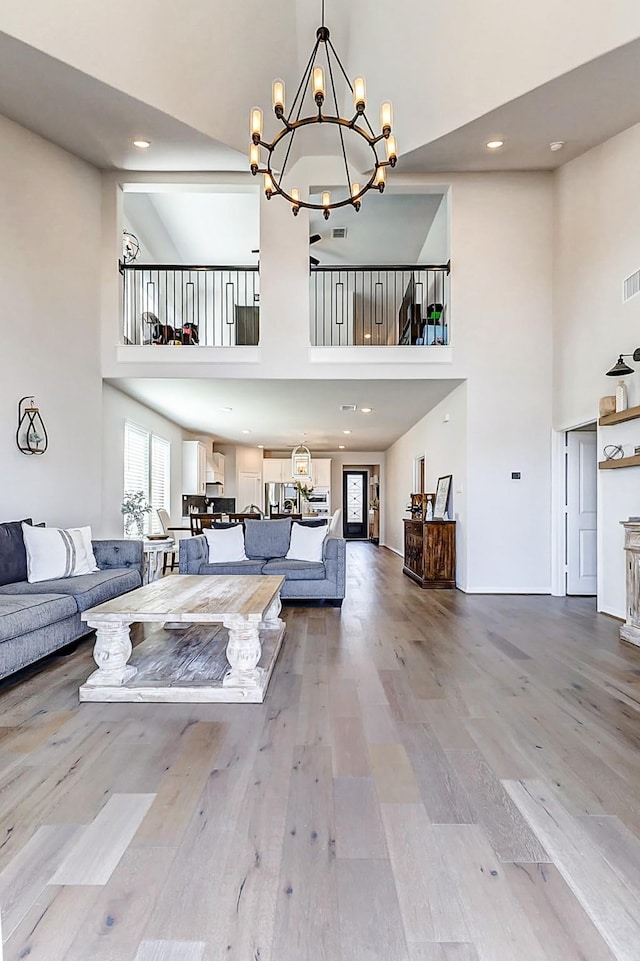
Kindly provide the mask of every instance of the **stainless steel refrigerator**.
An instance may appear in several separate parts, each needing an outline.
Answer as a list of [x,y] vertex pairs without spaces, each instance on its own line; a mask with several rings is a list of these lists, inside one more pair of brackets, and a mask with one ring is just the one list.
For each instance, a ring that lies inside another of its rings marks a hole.
[[300,496],[293,483],[267,483],[265,486],[265,516],[269,516],[272,514],[300,513]]

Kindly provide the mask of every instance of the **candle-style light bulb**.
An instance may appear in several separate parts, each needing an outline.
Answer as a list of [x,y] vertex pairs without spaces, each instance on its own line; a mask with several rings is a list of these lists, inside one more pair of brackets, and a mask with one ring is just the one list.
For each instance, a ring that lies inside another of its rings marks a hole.
[[324,209],[323,214],[324,218],[328,220],[330,215],[331,195],[329,191],[324,191],[322,194],[322,204]]
[[395,135],[391,134],[385,141],[386,153],[387,159],[392,167],[396,166],[397,158],[397,147]]
[[380,116],[381,131],[386,138],[391,132],[393,116],[392,104],[389,102],[385,102],[381,103]]
[[365,81],[363,77],[358,77],[354,80],[353,89],[354,105],[357,113],[361,115],[364,111],[366,106],[366,92]]
[[253,175],[257,174],[260,162],[260,149],[259,145],[252,143],[250,147],[249,155],[251,171]]
[[298,215],[299,209],[299,199],[300,201],[299,188],[293,187],[291,191],[292,205],[292,211],[295,217]]
[[285,109],[285,86],[283,81],[279,80],[274,80],[273,85],[273,108],[276,115],[279,119],[284,115]]
[[351,187],[351,195],[353,202],[354,207],[356,211],[359,211],[361,206],[361,201],[358,197],[361,188],[359,183],[353,183]]
[[271,199],[271,197],[274,191],[274,187],[272,178],[269,173],[264,173],[264,190],[267,200]]
[[322,67],[316,67],[313,69],[312,80],[312,86],[314,98],[319,107],[323,102],[325,97],[325,90],[324,71]]
[[251,113],[250,131],[253,143],[258,143],[262,137],[263,123],[263,114],[261,108],[253,107]]
[[377,170],[376,176],[374,182],[374,186],[378,188],[381,193],[384,191],[386,183],[386,168],[383,166],[379,166]]

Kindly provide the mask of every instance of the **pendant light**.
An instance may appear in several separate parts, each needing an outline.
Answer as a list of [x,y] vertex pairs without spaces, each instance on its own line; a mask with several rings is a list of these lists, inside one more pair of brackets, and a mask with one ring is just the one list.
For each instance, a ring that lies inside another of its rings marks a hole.
[[306,446],[302,444],[293,449],[291,460],[291,468],[292,478],[296,481],[312,481],[312,460],[310,451]]

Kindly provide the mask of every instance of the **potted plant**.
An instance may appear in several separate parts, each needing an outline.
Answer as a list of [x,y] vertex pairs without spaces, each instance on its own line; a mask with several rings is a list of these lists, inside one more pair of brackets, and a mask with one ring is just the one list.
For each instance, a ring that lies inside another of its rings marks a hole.
[[149,513],[152,509],[148,503],[143,491],[139,490],[134,492],[126,492],[123,501],[121,508],[121,512],[125,518],[125,536],[133,538],[144,536],[144,523],[145,515]]

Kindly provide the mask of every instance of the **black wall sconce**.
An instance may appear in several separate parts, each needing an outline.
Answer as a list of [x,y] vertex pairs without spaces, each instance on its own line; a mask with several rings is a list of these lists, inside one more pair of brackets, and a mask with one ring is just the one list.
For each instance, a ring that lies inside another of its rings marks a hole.
[[19,450],[25,454],[43,454],[48,448],[48,435],[39,410],[35,405],[34,396],[28,395],[20,399],[18,407],[18,427],[16,435],[16,442]]
[[607,376],[618,377],[626,376],[635,372],[634,369],[629,367],[625,362],[623,358],[627,356],[631,356],[635,362],[640,362],[640,348],[636,348],[632,354],[620,354],[617,362],[606,374]]

